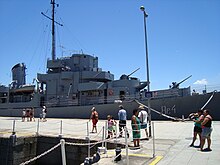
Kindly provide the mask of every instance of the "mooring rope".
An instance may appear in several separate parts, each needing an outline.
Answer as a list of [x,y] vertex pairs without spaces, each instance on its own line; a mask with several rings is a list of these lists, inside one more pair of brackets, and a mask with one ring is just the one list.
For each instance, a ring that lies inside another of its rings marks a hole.
[[[152,111],[167,118],[169,118],[173,120],[176,120],[180,118],[178,118],[167,115],[152,108],[150,108]],[[148,106],[146,106],[146,105],[141,103],[137,100],[134,101],[136,102],[140,105],[145,106],[143,107],[148,108]]]
[[203,110],[209,102],[210,102],[214,95],[216,91],[213,91],[212,95],[210,97],[207,101],[202,107],[201,110]]
[[65,142],[65,144],[69,145],[78,146],[82,146],[95,145],[105,142],[110,142],[110,139],[104,139],[106,140],[101,140],[97,142],[91,143],[77,143]]
[[[95,145],[105,142],[111,142],[111,141],[113,138],[109,139],[106,139],[102,140],[92,143],[77,143],[65,142],[66,145],[79,146],[86,146],[90,145],[88,146],[92,145],[90,148],[90,149],[94,147]],[[44,156],[54,150],[61,145],[61,142],[59,143],[53,147],[39,155],[31,159],[20,164],[21,165],[26,165]]]
[[53,147],[52,148],[37,156],[25,162],[20,164],[21,165],[25,165],[30,163],[36,160],[49,153],[54,150],[62,144],[60,143],[59,143]]
[[[167,118],[174,120],[183,120],[177,117],[174,117],[167,115],[152,108],[150,108],[152,111]],[[202,106],[201,110],[203,110],[208,104],[212,99],[213,98],[216,91],[213,91],[212,95],[210,96],[206,103]],[[137,100],[134,101],[140,105],[145,106],[143,107],[148,108],[148,106],[142,103],[141,103]]]

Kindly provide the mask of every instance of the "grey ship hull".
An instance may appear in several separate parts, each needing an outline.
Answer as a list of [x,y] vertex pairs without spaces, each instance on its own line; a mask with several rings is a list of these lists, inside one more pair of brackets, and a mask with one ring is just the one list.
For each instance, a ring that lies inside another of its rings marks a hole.
[[[152,108],[162,113],[173,117],[182,118],[183,115],[186,118],[191,112],[196,112],[199,108],[200,110],[209,99],[213,93],[207,93],[209,94],[202,95],[188,96],[182,97],[170,98],[152,99],[150,102]],[[102,104],[86,106],[68,106],[52,107],[48,107],[48,111],[47,116],[49,118],[90,118],[90,109],[95,106],[99,114],[99,119],[106,119],[107,114],[112,114],[115,119],[119,118],[117,116],[119,103],[113,103],[109,104]],[[220,92],[216,92],[213,97],[204,109],[209,109],[215,121],[216,120],[220,120],[220,105],[219,101],[220,99]],[[4,108],[0,107],[0,116],[14,116],[19,117],[22,113],[22,109],[28,107],[28,106],[23,103],[19,106],[13,107],[13,104],[10,104],[10,108]],[[121,103],[127,111],[129,120],[131,118],[133,109],[138,108],[138,103],[134,101],[126,101]],[[152,120],[166,120],[166,118],[152,111]],[[35,117],[39,117],[42,109],[41,107],[35,107]],[[148,100],[140,101],[140,102],[146,105]]]

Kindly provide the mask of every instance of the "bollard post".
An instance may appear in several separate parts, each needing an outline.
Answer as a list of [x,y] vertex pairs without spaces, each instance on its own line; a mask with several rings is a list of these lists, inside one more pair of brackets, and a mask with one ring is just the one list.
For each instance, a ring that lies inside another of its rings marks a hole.
[[62,132],[63,134],[62,129],[62,121],[61,119],[60,128],[60,132],[59,137],[62,137]]
[[62,160],[62,165],[66,165],[66,161],[65,148],[65,140],[63,139],[60,140],[61,144],[61,148]]
[[15,145],[17,140],[16,136],[15,127],[15,120],[13,120],[13,124],[12,133],[10,136],[10,138],[12,141],[12,146],[14,146]]
[[[106,120],[105,124],[105,128],[104,131],[105,129],[104,134],[104,139],[106,139],[107,135],[108,124]],[[105,140],[105,144],[104,146],[107,150],[107,142]]]
[[104,140],[105,138],[104,137],[105,129],[103,125],[102,134],[102,139],[103,143],[102,141],[102,147],[104,147]]
[[13,123],[12,134],[15,134],[15,120],[13,120]]
[[152,122],[152,125],[153,129],[152,127],[153,137],[153,159],[155,156],[155,140],[154,127],[154,122]]
[[118,128],[116,124],[116,134],[115,147],[117,147],[118,143]]
[[90,156],[90,137],[88,135],[88,159]]
[[127,127],[125,125],[125,137],[126,151],[126,159],[127,165],[129,165],[129,161],[128,148],[128,139],[127,134],[128,136],[127,131]]
[[89,126],[89,122],[87,122],[87,135],[86,139],[88,142],[88,159],[90,156],[90,139]]
[[38,137],[39,133],[39,122],[40,120],[38,118],[37,127],[36,134]]
[[117,123],[115,127],[116,131],[115,134],[116,132],[116,141],[118,137],[118,128]]
[[87,137],[89,137],[89,122],[87,122]]
[[98,153],[102,153],[101,152],[105,154],[106,152],[105,141],[104,143],[105,139],[105,128],[103,125],[102,130],[102,147],[98,147]]

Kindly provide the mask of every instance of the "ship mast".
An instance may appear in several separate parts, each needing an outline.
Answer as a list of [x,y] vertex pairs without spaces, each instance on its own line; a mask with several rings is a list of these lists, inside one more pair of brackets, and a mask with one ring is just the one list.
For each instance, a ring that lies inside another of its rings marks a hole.
[[56,57],[55,46],[56,48],[55,35],[55,20],[54,22],[55,13],[54,15],[55,9],[55,0],[51,0],[52,8],[52,61],[54,61]]
[[55,23],[61,26],[64,26],[58,22],[55,21],[55,0],[51,0],[52,10],[52,18],[51,18],[43,13],[44,12],[41,12],[42,16],[43,14],[44,16],[52,21],[52,53],[51,51],[52,60],[53,62],[56,58],[56,46],[55,31]]

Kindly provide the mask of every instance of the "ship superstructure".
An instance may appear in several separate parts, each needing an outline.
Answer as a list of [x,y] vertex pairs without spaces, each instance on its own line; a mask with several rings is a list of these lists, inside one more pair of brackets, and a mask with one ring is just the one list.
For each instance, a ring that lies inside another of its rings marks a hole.
[[80,106],[87,105],[103,104],[112,103],[118,99],[122,99],[126,97],[135,98],[140,95],[140,90],[144,88],[148,84],[143,85],[139,79],[126,76],[126,75],[121,76],[120,80],[114,80],[114,75],[108,71],[102,71],[102,69],[98,67],[98,57],[94,57],[90,55],[82,54],[75,54],[70,57],[63,58],[54,60],[48,60],[47,65],[47,74],[38,74],[37,78],[39,82],[39,89],[45,93],[44,97],[41,99],[49,106],[55,106],[82,105]]

